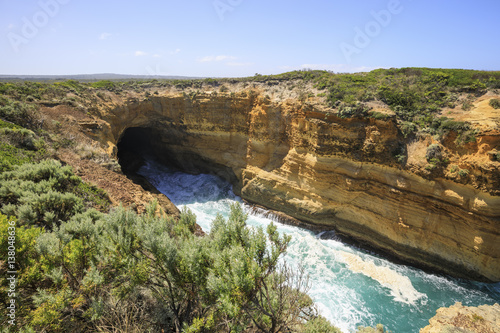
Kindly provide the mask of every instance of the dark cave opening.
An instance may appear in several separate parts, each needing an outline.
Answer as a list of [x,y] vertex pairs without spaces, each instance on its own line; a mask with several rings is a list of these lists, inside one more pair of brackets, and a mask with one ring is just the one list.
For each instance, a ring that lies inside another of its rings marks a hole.
[[132,128],[125,130],[117,145],[117,153],[118,161],[122,169],[125,174],[135,174],[145,162],[145,156],[153,153],[151,143],[153,139],[150,130],[140,127],[136,127]]
[[153,159],[170,169],[191,174],[213,174],[227,181],[233,185],[233,189],[237,194],[241,188],[240,182],[231,168],[213,161],[209,158],[198,154],[188,142],[185,134],[177,129],[172,129],[166,128],[161,130],[150,127],[130,127],[123,132],[117,144],[117,158],[124,174],[134,181],[142,186],[146,189],[151,190],[151,185],[147,182],[145,178],[137,174],[138,170],[145,164],[147,159]]

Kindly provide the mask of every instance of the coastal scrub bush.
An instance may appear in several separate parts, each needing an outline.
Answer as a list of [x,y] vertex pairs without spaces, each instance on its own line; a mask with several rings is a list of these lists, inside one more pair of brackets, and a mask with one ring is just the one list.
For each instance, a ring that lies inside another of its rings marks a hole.
[[465,169],[460,169],[458,172],[459,176],[464,178],[468,176],[469,174],[469,170]]
[[9,171],[15,166],[34,161],[38,156],[36,152],[28,150],[20,149],[10,144],[2,143],[0,141],[0,172]]
[[[38,331],[64,332],[75,331],[75,326],[84,331],[154,331],[177,332],[230,331],[281,332],[285,331],[308,332],[339,332],[318,314],[310,297],[306,295],[309,285],[303,270],[296,270],[278,260],[285,251],[290,240],[289,236],[281,236],[272,223],[266,228],[248,228],[246,224],[247,217],[239,204],[232,205],[228,219],[218,215],[214,220],[209,234],[201,238],[192,234],[197,217],[187,209],[183,209],[179,220],[168,217],[153,201],[141,215],[119,206],[106,215],[91,209],[61,218],[57,226],[50,228],[17,228],[18,263],[21,315],[19,325]],[[7,228],[7,217],[0,214],[0,231]],[[0,244],[7,242],[7,233],[0,232]],[[1,246],[0,255],[6,255],[7,246]],[[53,219],[56,212],[52,212],[45,217]],[[3,318],[6,307],[0,309]]]
[[416,133],[418,130],[418,129],[417,125],[411,122],[405,121],[404,121],[400,123],[400,129],[404,137],[407,138],[412,135]]
[[91,87],[99,89],[113,90],[116,86],[115,83],[109,80],[102,80],[100,81],[99,81],[91,83]]
[[317,316],[317,317],[313,319],[306,322],[302,330],[298,331],[300,332],[307,333],[342,333],[342,331],[334,326],[327,320],[323,317],[321,316]]
[[486,84],[477,79],[474,81],[467,87],[466,88],[468,91],[473,93],[479,96],[485,93],[487,88]]
[[472,109],[473,105],[470,101],[464,101],[462,105],[462,109],[465,111],[470,111]]
[[5,205],[3,209],[4,213],[13,212],[20,218],[20,222],[24,224],[39,224],[51,228],[53,224],[61,220],[66,220],[78,213],[82,212],[83,206],[82,200],[72,193],[67,192],[72,188],[78,185],[82,181],[74,175],[69,167],[61,167],[59,162],[51,160],[47,160],[37,164],[27,163],[14,168],[14,170],[0,174],[0,204]]
[[71,80],[67,80],[59,82],[56,82],[52,85],[57,88],[62,88],[68,90],[77,94],[87,89],[85,85],[81,83],[76,80],[70,79]]
[[386,120],[391,118],[391,115],[388,114],[375,111],[371,111],[368,116],[375,119],[380,120]]
[[0,118],[14,123],[30,129],[36,129],[40,127],[41,123],[40,118],[37,112],[37,108],[32,104],[16,101],[8,100],[7,104],[0,107]]
[[366,103],[357,103],[354,105],[350,106],[344,103],[341,103],[338,113],[340,118],[345,118],[364,117],[368,116],[369,112],[372,109],[364,104]]
[[33,132],[15,124],[0,120],[0,172],[12,170],[14,166],[42,159],[47,154],[46,149],[46,142],[40,138]]
[[50,229],[62,221],[68,221],[72,216],[84,212],[86,208],[94,207],[105,211],[109,206],[109,199],[103,191],[83,182],[73,173],[71,168],[67,166],[61,166],[60,162],[52,160],[46,160],[39,163],[27,163],[14,167],[11,171],[7,171],[0,174],[0,203],[5,214],[18,216],[20,223],[31,225],[40,225]]
[[24,148],[30,150],[35,150],[44,146],[43,140],[38,141],[35,137],[35,133],[27,129],[23,128],[0,128],[0,137],[2,141],[7,142],[15,146],[20,148]]
[[458,145],[471,142],[475,142],[476,140],[477,131],[473,128],[469,122],[458,121],[445,117],[441,117],[435,118],[430,122],[430,133],[438,135],[440,137],[444,136],[451,132],[455,132],[457,136],[455,143]]
[[430,161],[434,159],[441,160],[442,156],[442,149],[440,145],[438,144],[433,144],[429,145],[426,151],[426,157],[427,161]]
[[489,105],[495,109],[500,109],[500,99],[490,99],[489,104]]

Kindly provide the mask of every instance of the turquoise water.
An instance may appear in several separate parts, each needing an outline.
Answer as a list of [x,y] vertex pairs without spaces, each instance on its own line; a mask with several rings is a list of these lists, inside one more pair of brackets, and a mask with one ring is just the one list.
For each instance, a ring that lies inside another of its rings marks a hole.
[[[469,282],[426,273],[416,268],[393,263],[375,254],[361,250],[335,239],[334,234],[320,234],[275,222],[280,232],[291,235],[292,239],[285,260],[292,265],[303,265],[310,277],[311,287],[309,294],[313,299],[321,313],[344,332],[354,332],[357,326],[375,326],[378,322],[394,332],[417,332],[426,325],[438,308],[450,306],[457,302],[461,302],[466,306],[500,303],[500,284],[489,284]],[[205,231],[209,231],[211,222],[217,213],[228,216],[230,204],[242,200],[232,192],[230,184],[212,175],[191,175],[174,171],[149,160],[139,173],[145,177],[178,206],[188,206],[197,216],[197,222]],[[272,221],[263,215],[249,215],[248,224],[252,226],[265,226]]]

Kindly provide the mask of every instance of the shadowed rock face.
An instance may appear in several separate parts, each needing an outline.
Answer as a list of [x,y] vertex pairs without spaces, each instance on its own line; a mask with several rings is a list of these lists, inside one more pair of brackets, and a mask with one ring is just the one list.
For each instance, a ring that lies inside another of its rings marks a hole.
[[[314,106],[292,101],[273,103],[259,96],[246,97],[212,96],[203,95],[194,98],[173,95],[155,97],[141,102],[125,103],[108,111],[101,111],[100,127],[91,135],[110,147],[110,152],[118,155],[119,159],[133,171],[142,163],[137,156],[149,151],[163,162],[192,173],[211,172],[229,180],[238,194],[245,200],[285,213],[306,223],[312,229],[332,229],[413,263],[462,277],[490,281],[500,281],[500,197],[491,195],[499,176],[498,166],[486,168],[482,173],[486,190],[480,190],[442,178],[426,179],[399,168],[395,156],[408,154],[404,140],[393,120],[357,119],[343,119],[326,115]],[[495,145],[500,144],[500,134],[488,138]]]

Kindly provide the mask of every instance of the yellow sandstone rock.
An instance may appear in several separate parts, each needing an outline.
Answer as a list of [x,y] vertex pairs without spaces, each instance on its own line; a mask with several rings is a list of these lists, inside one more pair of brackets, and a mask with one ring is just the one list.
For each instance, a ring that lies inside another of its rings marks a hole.
[[458,328],[461,330],[456,330],[457,332],[480,333],[496,333],[500,332],[500,304],[494,304],[493,306],[483,305],[476,307],[465,307],[459,301],[456,304],[448,308],[442,308],[438,309],[436,315],[429,320],[429,325],[421,329],[419,333],[431,333],[454,332],[453,328]]

